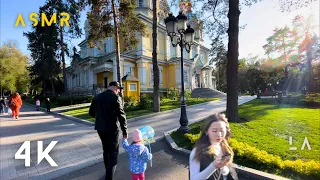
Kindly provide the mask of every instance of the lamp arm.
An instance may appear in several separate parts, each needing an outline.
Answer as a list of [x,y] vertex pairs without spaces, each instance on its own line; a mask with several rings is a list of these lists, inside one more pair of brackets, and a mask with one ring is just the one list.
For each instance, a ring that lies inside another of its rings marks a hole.
[[[179,35],[178,37],[176,33],[171,34],[169,35],[170,37],[171,43],[173,47],[176,47],[179,43],[180,45],[181,38]],[[173,38],[175,37],[173,36],[177,36],[177,41],[175,44]]]

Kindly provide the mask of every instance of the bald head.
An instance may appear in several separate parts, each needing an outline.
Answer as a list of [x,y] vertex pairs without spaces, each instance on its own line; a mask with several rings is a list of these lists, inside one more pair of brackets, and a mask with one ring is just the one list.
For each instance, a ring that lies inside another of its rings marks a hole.
[[113,91],[114,93],[119,94],[120,90],[117,86],[109,86],[108,89]]

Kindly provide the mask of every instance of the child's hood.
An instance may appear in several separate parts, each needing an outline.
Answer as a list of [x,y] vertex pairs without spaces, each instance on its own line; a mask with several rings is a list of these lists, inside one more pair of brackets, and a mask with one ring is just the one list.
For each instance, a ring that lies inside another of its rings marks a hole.
[[128,152],[129,152],[132,157],[136,158],[142,154],[146,147],[142,144],[134,144],[132,145],[131,145]]

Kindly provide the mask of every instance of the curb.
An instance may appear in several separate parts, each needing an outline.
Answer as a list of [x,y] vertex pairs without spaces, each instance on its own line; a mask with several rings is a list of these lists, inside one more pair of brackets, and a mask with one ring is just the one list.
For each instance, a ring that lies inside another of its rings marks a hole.
[[[271,174],[257,170],[239,165],[235,164],[233,164],[233,166],[236,170],[237,173],[242,174],[252,179],[259,180],[289,180],[289,179],[279,176]],[[164,137],[166,141],[171,148],[173,150],[184,155],[189,156],[191,152],[191,151],[180,147],[174,142],[170,135],[172,132],[177,130],[177,128],[174,129],[166,132],[164,132]]]
[[[71,116],[67,115],[57,112],[50,112],[50,114],[56,115],[60,117],[61,117],[74,121],[88,125],[93,126],[95,125],[95,123],[85,120]],[[29,106],[35,107],[37,106],[27,103],[23,103]],[[40,108],[41,111],[46,112],[46,109],[41,107]]]
[[37,176],[29,177],[30,180],[51,180],[68,174],[82,169],[86,167],[91,166],[98,163],[103,162],[103,159],[102,154],[100,155],[83,160],[75,164],[67,166],[42,174]]
[[[90,121],[78,118],[68,115],[60,113],[60,112],[64,110],[58,110],[55,112],[56,111],[52,111],[49,113],[56,115],[60,117],[63,117],[67,119],[81,123],[92,126],[96,125],[95,124],[94,122],[90,122]],[[129,119],[127,119],[127,123],[138,121],[144,119],[151,117],[153,117],[158,115],[161,113],[178,112],[180,112],[180,108],[175,108],[177,109],[168,110],[160,112],[157,112],[146,115],[133,118]],[[212,102],[217,102],[215,101],[223,100],[223,98],[218,99],[220,100],[211,101],[202,103],[189,106],[186,107],[195,107],[203,105],[206,105]],[[25,104],[33,107],[37,107],[35,105],[28,103],[23,103]],[[46,112],[46,109],[41,107],[40,106],[40,110]]]
[[[169,110],[158,112],[154,112],[150,114],[146,115],[133,118],[126,120],[129,122],[127,123],[136,121],[141,120],[147,118],[156,116],[161,113],[176,112],[180,112],[180,108],[174,108],[176,109]],[[187,106],[188,107],[186,108],[191,107],[189,108],[203,105],[206,105],[210,103],[211,102],[213,102],[218,101],[224,99],[222,98],[218,99],[220,100],[211,101],[197,104],[193,105]]]

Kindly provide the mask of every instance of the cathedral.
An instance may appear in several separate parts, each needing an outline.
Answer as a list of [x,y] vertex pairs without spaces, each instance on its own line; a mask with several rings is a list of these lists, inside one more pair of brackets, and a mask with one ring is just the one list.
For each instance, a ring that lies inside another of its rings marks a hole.
[[[66,69],[68,89],[70,93],[90,93],[95,94],[104,91],[107,87],[109,82],[117,80],[117,74],[114,38],[110,37],[104,40],[103,47],[100,51],[98,48],[90,48],[87,41],[89,28],[88,20],[84,24],[85,38],[79,45],[80,49],[80,59],[76,62],[72,62],[70,66]],[[122,52],[120,56],[120,71],[122,79],[122,83],[124,96],[132,96],[139,99],[141,93],[148,93],[153,92],[153,77],[152,54],[152,0],[138,0],[138,6],[135,10],[137,17],[141,19],[147,26],[145,36],[137,35],[140,41],[138,46],[134,51],[126,52]],[[184,80],[185,89],[190,90],[197,88],[207,88],[216,89],[216,81],[213,75],[213,69],[209,64],[209,55],[210,49],[204,46],[203,34],[196,16],[192,14],[192,3],[181,0],[179,6],[180,10],[188,17],[188,22],[195,30],[195,44],[191,47],[190,54],[183,50]],[[169,36],[167,36],[166,29],[164,22],[164,17],[159,17],[158,28],[158,61],[160,77],[160,92],[165,92],[170,88],[176,88],[181,89],[181,58],[180,46],[173,47]],[[166,0],[162,0],[159,8],[168,8]]]

